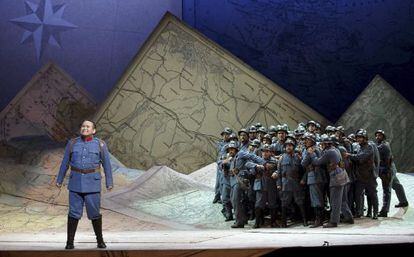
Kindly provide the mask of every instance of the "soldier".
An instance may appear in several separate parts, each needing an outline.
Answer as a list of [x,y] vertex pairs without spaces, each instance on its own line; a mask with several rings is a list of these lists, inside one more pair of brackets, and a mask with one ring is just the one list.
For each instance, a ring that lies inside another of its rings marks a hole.
[[256,195],[255,208],[255,218],[256,216],[255,224],[253,228],[259,228],[262,223],[263,225],[264,215],[264,210],[267,203],[270,210],[271,220],[271,227],[276,227],[276,219],[278,200],[278,196],[276,182],[277,181],[270,176],[276,171],[277,165],[277,161],[272,155],[271,151],[271,147],[268,143],[262,146],[262,157],[265,162],[263,165],[250,162],[246,163],[246,167],[253,171],[255,175],[255,179],[253,185],[253,189]]
[[269,144],[269,146],[272,142],[272,138],[270,134],[265,134],[262,138],[262,144]]
[[262,142],[264,135],[268,134],[267,133],[267,129],[263,126],[259,128],[258,128],[257,133],[257,135],[258,133],[257,138]]
[[102,234],[102,216],[100,213],[101,180],[100,165],[102,164],[104,170],[107,190],[111,190],[113,186],[112,172],[109,154],[107,146],[103,141],[95,137],[96,129],[95,123],[88,120],[82,122],[80,130],[80,137],[69,140],[66,146],[64,156],[60,168],[56,183],[57,188],[61,188],[66,173],[69,167],[71,170],[68,187],[69,193],[69,209],[67,229],[67,240],[65,249],[74,249],[74,239],[79,219],[82,217],[83,207],[85,204],[87,212],[87,216],[92,222],[93,228],[96,236],[98,248],[106,248]]
[[[226,129],[225,127],[221,133],[222,139],[222,140],[218,142],[216,147],[217,151],[217,161],[219,161],[223,155],[225,155],[226,151],[226,147],[225,149],[226,144],[228,144],[230,135],[233,131],[230,128],[226,127]],[[220,171],[220,166],[217,166],[216,174],[215,191],[215,195],[213,201],[213,203],[220,203],[221,201],[221,190],[222,192],[221,183],[221,177],[223,173],[221,172]]]
[[378,210],[377,181],[376,183],[377,174],[375,170],[374,157],[374,150],[372,146],[368,144],[368,138],[366,130],[361,129],[356,132],[356,139],[359,143],[360,147],[359,151],[355,154],[346,153],[346,156],[350,158],[351,161],[355,162],[356,166],[356,173],[355,192],[357,209],[356,212],[357,212],[356,217],[360,217],[363,215],[362,210],[363,212],[362,200],[364,191],[365,189],[369,198],[372,202],[374,212],[372,218],[377,220]]
[[234,209],[235,218],[235,222],[230,228],[243,228],[247,221],[247,217],[243,203],[245,199],[245,194],[249,187],[248,177],[249,173],[247,168],[245,164],[250,161],[256,163],[260,164],[264,164],[264,160],[260,157],[256,156],[255,154],[243,151],[238,151],[238,147],[235,142],[231,142],[228,147],[229,154],[229,158],[223,161],[223,165],[229,165],[229,169],[231,190],[231,202]]
[[247,129],[242,128],[242,129],[239,130],[238,134],[240,141],[240,151],[248,151],[249,147],[249,138]]
[[259,140],[258,139],[254,139],[254,140],[250,142],[249,151],[249,152],[258,155],[256,156],[261,156],[261,144]]
[[349,179],[346,172],[343,168],[344,167],[340,151],[334,147],[333,137],[325,137],[323,142],[324,146],[324,151],[321,157],[318,158],[314,152],[314,148],[308,148],[308,152],[311,156],[312,160],[312,164],[318,166],[322,165],[326,165],[330,177],[329,181],[330,197],[331,213],[329,222],[322,227],[329,228],[336,227],[340,220],[341,211],[344,216],[344,222],[352,224],[354,223],[352,215],[347,203],[347,198],[346,196],[347,192],[345,192],[344,188],[347,183],[349,183]]
[[232,154],[230,149],[236,147],[237,149],[237,144],[234,142],[230,142],[224,146],[225,150],[225,154],[223,152],[221,158],[217,161],[218,167],[218,169],[221,174],[220,179],[221,177],[221,193],[222,203],[223,207],[222,212],[225,217],[225,222],[229,221],[234,220],[233,216],[231,200],[231,191],[230,176],[229,172],[230,167],[227,161],[224,161],[229,158]]
[[317,123],[315,121],[311,120],[307,122],[306,127],[307,131],[310,133],[311,133],[315,134],[316,130]]
[[[302,186],[306,184],[309,186],[309,190],[311,202],[311,207],[314,208],[315,218],[314,224],[310,228],[314,228],[322,226],[323,220],[324,198],[324,189],[326,181],[326,171],[324,170],[324,166],[316,166],[312,164],[311,154],[310,156],[307,149],[315,147],[316,143],[316,138],[314,134],[307,132],[304,135],[304,147],[302,155],[302,159],[301,164],[305,170],[305,173],[301,181]],[[314,149],[314,154],[317,158],[321,157],[321,151],[317,148]]]
[[339,145],[344,146],[348,153],[352,151],[352,146],[350,142],[345,136],[345,131],[343,126],[337,126],[335,129],[335,135],[338,141]]
[[336,128],[330,125],[328,125],[325,129],[325,133],[329,136],[331,136],[335,134],[335,132]]
[[[248,190],[247,193],[247,211],[249,218],[249,220],[253,220],[255,217],[254,208],[255,198],[255,194],[251,186]],[[240,142],[239,151],[244,151],[249,152],[250,144],[248,136],[247,131],[246,129],[241,129],[239,132]],[[248,178],[250,182],[250,184],[252,184],[254,180],[254,176],[250,175]]]
[[276,125],[276,130],[278,141],[274,144],[273,145],[274,152],[277,159],[284,153],[284,143],[286,139],[287,133],[288,131],[286,127],[282,125],[278,125],[277,127]]
[[271,137],[272,138],[277,136],[277,127],[273,125],[271,125],[268,130],[268,133]]
[[300,158],[294,151],[295,146],[295,142],[291,139],[287,139],[284,143],[285,149],[285,153],[283,154],[278,162],[278,166],[277,171],[272,174],[272,178],[277,179],[277,187],[280,192],[281,201],[282,209],[282,222],[281,227],[287,227],[287,209],[290,204],[294,201],[296,203],[300,210],[304,226],[307,226],[307,222],[304,204],[305,193],[302,185],[300,185],[300,181],[302,176],[301,171],[301,162]]
[[390,145],[386,140],[386,136],[384,130],[377,130],[375,133],[376,140],[378,145],[378,149],[380,156],[380,160],[379,175],[381,179],[382,183],[383,191],[383,205],[378,217],[387,217],[389,210],[390,206],[391,194],[391,188],[395,190],[399,203],[396,207],[407,207],[408,203],[403,186],[401,184],[398,179],[396,175],[396,169],[391,150]]
[[257,130],[255,126],[251,126],[249,129],[249,140],[252,141],[257,138]]

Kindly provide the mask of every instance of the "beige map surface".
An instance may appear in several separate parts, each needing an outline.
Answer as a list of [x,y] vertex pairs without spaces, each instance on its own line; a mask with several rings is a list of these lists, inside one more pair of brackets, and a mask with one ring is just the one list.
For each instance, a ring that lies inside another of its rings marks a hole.
[[374,134],[377,129],[381,129],[385,131],[388,141],[390,142],[394,158],[398,171],[403,172],[414,172],[414,155],[413,151],[414,145],[414,138],[412,135],[414,127],[414,106],[410,103],[389,84],[384,79],[377,75],[367,87],[341,117],[336,124],[344,125],[347,133],[355,133],[356,129],[363,128],[367,129],[370,139],[375,140]]
[[6,141],[16,137],[46,135],[57,141],[64,141],[73,136],[78,130],[81,120],[94,114],[96,110],[96,104],[83,88],[77,85],[75,81],[55,64],[49,63],[44,66],[28,83],[3,110],[0,114],[0,141]]
[[311,119],[326,124],[327,120],[296,98],[202,35],[188,27],[172,15],[166,14],[117,84],[109,97],[103,104],[95,117],[100,129],[99,136],[107,142],[113,154],[128,167],[146,169],[156,165],[165,165],[184,173],[188,173],[214,161],[216,153],[215,142],[223,127],[229,126],[237,130],[254,122],[262,122],[266,127],[273,124],[286,123],[293,127],[299,122]]

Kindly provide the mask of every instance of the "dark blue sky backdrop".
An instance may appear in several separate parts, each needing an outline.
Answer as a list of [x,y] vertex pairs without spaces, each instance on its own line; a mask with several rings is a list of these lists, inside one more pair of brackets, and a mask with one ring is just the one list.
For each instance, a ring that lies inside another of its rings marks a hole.
[[231,52],[334,122],[346,109],[376,75],[380,74],[412,103],[414,102],[414,0],[409,0],[199,0],[183,0],[183,20]]
[[4,107],[45,63],[52,61],[59,65],[100,102],[108,95],[117,80],[166,11],[171,12],[222,46],[334,122],[341,115],[376,74],[380,74],[410,101],[414,103],[414,0],[273,0],[142,0],[0,0],[0,110]]

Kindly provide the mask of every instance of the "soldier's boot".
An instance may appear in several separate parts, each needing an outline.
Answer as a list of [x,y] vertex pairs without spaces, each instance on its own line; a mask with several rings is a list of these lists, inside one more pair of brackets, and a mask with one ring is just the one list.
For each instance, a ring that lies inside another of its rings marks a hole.
[[65,249],[74,249],[74,239],[78,223],[79,220],[72,217],[68,216],[67,229],[67,240],[66,244]]
[[316,207],[317,208],[314,208],[315,215],[315,219],[314,224],[310,226],[310,228],[314,228],[319,227],[323,225],[322,220],[322,210],[321,212],[320,208]]
[[303,226],[308,226],[306,215],[306,213],[304,205],[299,205],[299,208],[300,210],[303,223]]
[[325,228],[332,228],[337,227],[337,223],[333,223],[329,222],[327,224],[322,227]]
[[225,218],[226,216],[225,222],[227,222],[233,220],[234,220],[231,208],[230,210],[227,210],[226,213]]
[[221,198],[220,200],[221,197],[220,194],[216,194],[213,200],[213,204],[221,202]]
[[94,219],[93,218],[92,223],[95,234],[96,235],[97,245],[98,248],[106,248],[106,245],[103,239],[102,232],[102,216],[98,217],[100,218]]
[[400,202],[399,204],[395,205],[395,208],[401,208],[408,207],[409,206],[408,202]]
[[281,224],[281,228],[286,228],[287,226],[287,207],[282,207],[282,211]]
[[271,208],[273,209],[270,209],[271,221],[271,226],[272,228],[279,227],[277,223],[276,222],[277,214],[277,210],[275,208]]
[[381,210],[378,215],[378,217],[388,217],[388,213],[384,210]]
[[367,213],[365,217],[370,217],[371,219],[372,215],[372,207],[373,209],[371,201],[368,197],[367,201],[368,207]]
[[262,216],[263,214],[263,210],[260,208],[255,208],[255,223],[253,227],[254,228],[260,228]]

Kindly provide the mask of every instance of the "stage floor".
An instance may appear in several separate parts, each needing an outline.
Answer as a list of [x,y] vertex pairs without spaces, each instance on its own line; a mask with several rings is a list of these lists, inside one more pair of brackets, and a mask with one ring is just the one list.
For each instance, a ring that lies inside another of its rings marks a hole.
[[[391,218],[381,218],[377,221],[367,218],[357,219],[355,225],[341,225],[337,228],[332,229],[314,228],[316,229],[305,228],[299,225],[284,229],[271,228],[251,229],[249,225],[245,229],[209,230],[157,230],[135,231],[104,231],[104,237],[108,246],[107,250],[194,250],[217,249],[260,249],[266,250],[288,247],[309,247],[376,244],[414,243],[414,226],[403,219],[390,217]],[[19,250],[39,250],[54,251],[63,249],[66,239],[66,232],[36,232],[0,233],[0,249],[8,251]],[[81,223],[81,230],[76,234],[75,243],[76,249],[81,250],[96,249],[96,244],[92,228],[87,228],[89,223],[85,218]],[[403,216],[413,215],[408,212]]]

